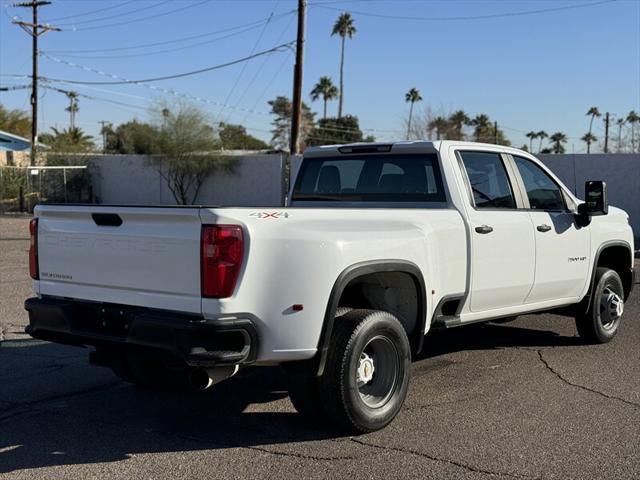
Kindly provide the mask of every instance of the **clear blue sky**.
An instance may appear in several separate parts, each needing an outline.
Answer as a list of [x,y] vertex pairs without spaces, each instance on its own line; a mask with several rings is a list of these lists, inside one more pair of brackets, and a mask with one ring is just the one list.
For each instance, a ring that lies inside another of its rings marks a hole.
[[[483,112],[499,122],[514,145],[525,143],[524,132],[531,130],[562,131],[571,137],[567,151],[585,150],[579,139],[588,129],[587,110],[591,105],[618,115],[640,110],[640,0],[623,0],[591,5],[595,0],[499,1],[425,1],[415,0],[357,1],[309,0],[304,80],[305,101],[310,104],[309,91],[321,75],[329,75],[338,83],[339,39],[329,35],[340,10],[352,11],[358,32],[347,45],[345,68],[345,112],[359,116],[362,127],[382,140],[402,137],[403,119],[409,110],[403,96],[410,87],[418,87],[424,99],[418,108],[428,106],[437,111],[464,110],[471,115]],[[291,12],[297,3],[292,0],[126,0],[52,0],[52,5],[41,8],[41,19],[66,29],[41,36],[41,51],[59,59],[129,79],[156,77],[193,70],[231,61],[295,39],[295,17]],[[278,95],[291,95],[293,55],[287,51],[261,57],[232,67],[180,79],[153,82],[152,85],[208,100],[201,105],[215,118],[246,125],[255,136],[268,140],[270,124],[267,101]],[[92,135],[98,135],[100,119],[120,123],[134,117],[145,120],[152,101],[165,98],[172,102],[179,98],[160,90],[134,85],[74,86],[55,84],[58,88],[72,89],[100,100],[81,98],[76,123]],[[27,34],[9,21],[15,14],[30,20],[30,11],[11,7],[12,0],[2,0],[0,23],[0,85],[25,84],[27,80],[5,76],[11,74],[30,74],[31,41]],[[66,97],[58,92],[42,89],[41,132],[53,125],[67,126]],[[112,79],[43,57],[39,74],[49,78],[99,81]],[[28,89],[0,93],[0,102],[11,108],[28,108]],[[530,11],[579,5],[583,7],[526,15],[479,19],[449,19]],[[135,49],[121,48],[168,41],[198,35],[195,39]],[[273,14],[272,21],[211,35],[207,34],[263,20]],[[438,20],[395,19],[388,16],[446,18]],[[593,129],[600,140],[604,131],[600,120]],[[322,112],[321,102],[311,104],[315,111]],[[332,114],[338,109],[336,101],[329,106]],[[179,51],[153,53],[188,46]],[[111,49],[95,53],[82,50]]]

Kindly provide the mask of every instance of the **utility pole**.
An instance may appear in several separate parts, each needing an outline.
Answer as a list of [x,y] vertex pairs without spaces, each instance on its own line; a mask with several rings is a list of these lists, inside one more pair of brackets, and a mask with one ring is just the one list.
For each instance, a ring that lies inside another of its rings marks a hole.
[[103,144],[103,153],[106,153],[106,135],[107,133],[105,129],[106,125],[110,125],[110,122],[102,120],[97,123],[101,124],[101,132]]
[[49,31],[60,31],[60,29],[47,25],[40,25],[38,22],[38,7],[51,4],[51,1],[39,0],[33,0],[29,2],[14,3],[13,7],[26,7],[32,9],[32,23],[15,20],[11,23],[18,25],[32,37],[32,89],[30,102],[32,107],[31,130],[31,151],[30,166],[35,165],[36,157],[37,136],[38,132],[37,128],[38,96],[38,37],[43,34]]
[[498,126],[497,121],[494,121],[494,142],[497,146],[498,142]]
[[303,64],[305,20],[306,0],[298,0],[298,17],[297,30],[296,53],[296,62],[294,68],[293,93],[291,128],[290,149],[290,154],[294,155],[299,153],[299,141],[301,121],[302,88],[303,78]]
[[608,145],[609,133],[610,113],[606,111],[605,118],[605,136],[604,149],[604,153],[608,153]]

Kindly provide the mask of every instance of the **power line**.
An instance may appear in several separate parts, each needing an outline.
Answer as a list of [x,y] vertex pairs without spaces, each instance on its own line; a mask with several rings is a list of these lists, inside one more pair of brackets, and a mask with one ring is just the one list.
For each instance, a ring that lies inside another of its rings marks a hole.
[[[193,101],[199,103],[204,103],[216,106],[220,106],[223,104],[210,99],[178,91],[174,89],[167,88],[148,83],[137,83],[136,85],[158,92],[177,97]],[[72,66],[104,76],[115,78],[121,78],[112,74],[73,63],[55,59],[54,61]],[[251,110],[243,108],[237,108],[239,110],[252,114],[268,116],[271,114],[270,113],[256,110]],[[72,85],[69,81],[46,78],[47,81],[55,83],[62,83]],[[119,95],[130,96],[123,93],[104,90],[103,91]],[[98,89],[98,88],[85,85],[79,85],[80,87]]]
[[78,14],[71,15],[60,17],[56,17],[47,21],[52,22],[56,22],[60,20],[64,20],[70,18],[75,18],[92,15],[98,13],[109,10],[116,9],[127,4],[134,2],[136,0],[127,0],[123,2],[116,5],[103,8],[91,11]]
[[[64,81],[73,84],[98,85],[132,84],[136,84],[174,79],[203,73],[223,68],[247,61],[253,58],[272,53],[282,51],[286,48],[291,46],[294,42],[289,42],[277,46],[240,59],[200,69],[182,73],[145,79],[131,80],[122,79],[115,81],[104,82],[69,80],[62,80],[49,78],[49,80]],[[86,70],[93,71],[73,63],[58,59],[47,54],[43,54],[45,57],[60,63],[64,63],[73,66],[78,66]],[[106,74],[113,78],[121,78],[114,75]]]
[[22,79],[26,79],[31,78],[28,74],[0,74],[0,77],[9,77]]
[[[224,104],[210,99],[170,89],[147,83],[140,83],[136,85],[169,95],[219,107]],[[244,124],[250,115],[272,116],[271,112],[256,110],[255,108],[277,77],[286,64],[292,52],[290,51],[278,69],[268,83],[251,109],[239,107],[233,108],[247,113],[241,122]],[[122,78],[112,74],[81,65],[52,58],[52,60],[101,75],[113,78]],[[94,86],[79,84],[78,86],[82,88],[86,88],[107,93],[113,95],[119,95],[148,101],[147,98],[135,95],[103,89]],[[362,128],[362,132],[385,132],[394,133],[398,130],[387,130],[367,128]],[[355,130],[343,127],[335,126],[326,129],[342,132],[355,132]],[[76,84],[69,81],[46,78],[42,79],[54,83],[61,83],[75,86]],[[134,105],[129,105],[144,109],[145,107]],[[107,99],[100,99],[106,102]],[[93,99],[98,99],[98,97],[93,97]],[[21,77],[28,78],[26,75]]]
[[[116,27],[149,20],[190,9],[211,1],[213,0],[202,0],[202,1],[184,6],[176,9],[170,10],[160,13],[130,20],[128,21],[107,24],[87,27],[85,28],[74,28],[66,29],[63,31],[72,31],[76,32],[81,31],[96,30],[105,28]],[[172,0],[166,0],[161,4],[163,4]]]
[[71,26],[80,25],[88,23],[100,22],[102,21],[129,15],[152,8],[156,8],[168,3],[172,0],[164,0],[160,2],[150,5],[146,5],[143,7],[109,16],[75,22],[75,21],[64,23],[58,24],[61,26]]
[[31,88],[31,85],[13,85],[9,86],[0,86],[0,92],[5,91],[9,91],[27,89]]
[[[250,109],[245,109],[234,107],[236,109],[243,110],[247,112],[244,117],[241,123],[245,123],[251,111],[253,111],[275,81],[279,75],[293,53],[291,50],[288,55],[283,59],[283,61],[263,90]],[[267,114],[270,115],[270,113]]]
[[[260,65],[238,99],[228,116],[226,121],[229,122],[231,116],[237,108],[241,103],[252,86],[253,85],[264,68],[270,57],[265,57]],[[280,42],[289,29],[295,17],[291,16],[289,21],[276,40],[276,43]],[[285,58],[286,63],[287,58]]]
[[[523,16],[530,15],[584,8],[616,2],[620,0],[600,0],[595,2],[564,6],[514,12],[508,12],[493,14],[462,16],[436,17],[407,16],[382,14],[363,11],[348,10],[350,13],[362,16],[400,20],[423,21],[455,21],[478,20],[500,18]],[[314,4],[313,7],[337,11],[343,11],[343,9],[322,4]]]
[[[146,102],[150,100],[150,98],[139,95],[135,95],[127,93],[116,91],[106,89],[93,86],[81,85],[73,85],[74,88],[79,88],[86,89],[94,91],[106,93],[112,95],[119,96],[141,100]],[[52,82],[55,83],[59,83],[66,84],[66,82]],[[149,86],[148,84],[144,84],[141,86]]]
[[[252,48],[250,52],[250,55],[254,53],[263,37],[266,30],[277,7],[278,3],[277,1],[272,10],[268,20],[263,26],[261,31]],[[246,69],[248,63],[244,63],[239,74],[237,75],[232,87],[227,95],[224,102],[224,106],[226,107],[243,75]],[[231,115],[232,111],[228,114]],[[227,122],[229,117],[227,116]]]
[[[268,20],[269,16],[262,19],[228,28],[180,38],[158,42],[121,47],[115,47],[99,49],[62,50],[49,51],[48,53],[58,54],[67,53],[94,53],[109,52],[140,49],[142,48],[158,46],[192,40],[235,30],[252,26],[259,26]],[[288,12],[274,16],[274,19],[294,14],[296,10],[292,10]]]
[[[77,58],[100,59],[111,59],[116,58],[118,59],[125,58],[144,57],[179,51],[196,47],[210,44],[248,32],[258,27],[254,26],[225,35],[213,39],[173,48],[156,51],[130,54],[106,55],[80,55],[56,54],[56,55],[67,58]],[[51,52],[42,52],[45,53],[53,53]]]
[[130,108],[136,108],[141,109],[147,111],[148,107],[141,106],[129,103],[120,102],[113,100],[94,96],[72,91],[54,87],[52,86],[44,85],[43,88],[50,90],[67,95],[67,96],[71,93],[73,93],[79,97],[91,100],[100,101],[122,106]]

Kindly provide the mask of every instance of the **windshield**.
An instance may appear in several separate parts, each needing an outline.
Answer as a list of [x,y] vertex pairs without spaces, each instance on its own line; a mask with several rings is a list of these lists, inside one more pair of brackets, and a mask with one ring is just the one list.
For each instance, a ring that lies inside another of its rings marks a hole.
[[375,154],[348,157],[304,158],[292,196],[292,201],[310,201],[315,200],[328,201],[425,202],[446,202],[437,154],[386,155]]

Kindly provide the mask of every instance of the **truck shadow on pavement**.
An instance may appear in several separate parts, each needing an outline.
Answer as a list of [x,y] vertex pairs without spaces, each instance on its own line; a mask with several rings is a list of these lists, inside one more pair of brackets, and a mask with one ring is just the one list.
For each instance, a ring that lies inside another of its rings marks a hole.
[[[86,350],[27,340],[0,343],[0,474],[31,468],[122,461],[138,454],[245,448],[276,455],[286,455],[294,447],[311,449],[310,458],[315,458],[312,444],[305,447],[303,443],[324,440],[341,442],[341,434],[328,429],[308,426],[294,411],[287,397],[286,378],[279,367],[248,370],[202,394],[183,392],[158,393],[139,389],[119,381],[109,370],[88,366]],[[534,330],[506,325],[483,325],[435,333],[426,339],[425,352],[417,361],[428,362],[435,357],[463,350],[542,346],[566,346],[578,344],[578,340],[549,331]]]
[[[485,323],[468,325],[447,330],[434,331],[426,336],[422,352],[415,361],[426,359],[463,350],[486,350],[504,348],[529,348],[575,346],[583,344],[582,340],[576,336],[561,335],[554,331],[533,329],[517,326],[512,323],[504,324]],[[557,317],[557,322],[568,321],[574,321]]]

